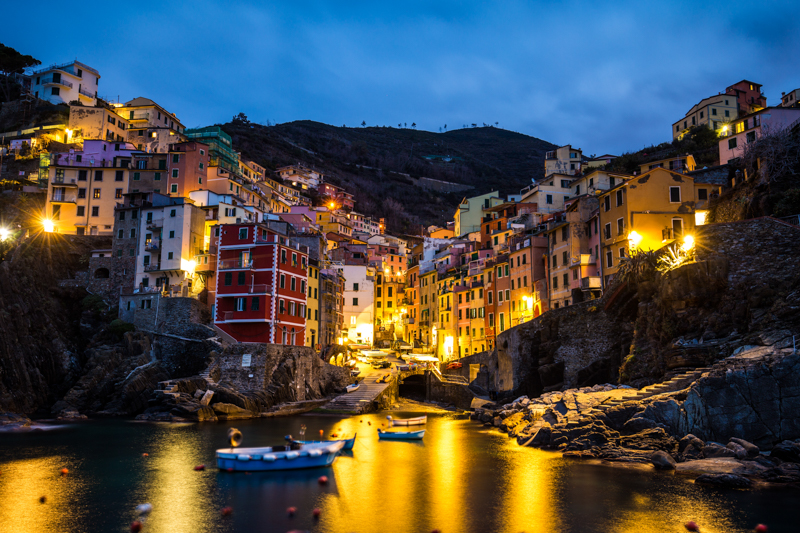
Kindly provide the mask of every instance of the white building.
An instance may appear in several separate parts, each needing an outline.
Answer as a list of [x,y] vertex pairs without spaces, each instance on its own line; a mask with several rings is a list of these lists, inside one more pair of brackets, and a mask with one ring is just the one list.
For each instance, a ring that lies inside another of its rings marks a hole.
[[68,63],[52,65],[46,68],[35,71],[31,76],[31,93],[37,97],[55,104],[69,103],[74,101],[78,101],[87,106],[95,106],[97,102],[97,94],[100,75],[97,70],[77,61],[73,61]]
[[283,180],[292,184],[292,186],[305,190],[310,189],[317,189],[320,184],[324,182],[324,175],[318,172],[299,165],[293,165],[278,169],[278,173]]
[[192,199],[169,197],[157,195],[161,201],[154,200],[153,204],[162,204],[142,208],[139,227],[135,281],[137,288],[165,288],[174,294],[188,296],[196,294],[202,290],[200,278],[195,275],[195,257],[204,250],[205,210],[193,204]]
[[343,313],[344,317],[343,330],[346,330],[346,336],[351,342],[371,345],[374,339],[374,298],[375,268],[364,265],[342,265],[334,267],[341,271],[345,279],[345,289],[343,295]]
[[546,178],[522,190],[521,189],[522,203],[532,203],[537,204],[537,214],[548,214],[560,211],[564,209],[564,201],[573,196],[571,183],[576,179],[573,175],[555,173],[550,175]]

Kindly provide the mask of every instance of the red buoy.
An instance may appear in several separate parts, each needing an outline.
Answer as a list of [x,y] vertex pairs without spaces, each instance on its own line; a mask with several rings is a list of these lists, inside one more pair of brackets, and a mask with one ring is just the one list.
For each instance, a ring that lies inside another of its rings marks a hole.
[[758,533],[767,533],[768,529],[766,525],[762,524],[758,524],[755,528],[755,532]]
[[46,503],[46,496],[42,496],[39,498],[39,502],[42,504]]
[[228,506],[221,508],[221,512],[222,516],[226,517],[231,515],[233,511],[232,507]]
[[227,468],[226,471],[230,473],[234,472],[234,469],[231,467]]
[[194,470],[197,471],[203,471],[205,470],[205,466],[206,465],[202,464],[194,467]]
[[320,430],[319,431],[321,437],[324,433],[324,432],[322,429]]
[[690,521],[685,524],[686,531],[698,532],[699,531],[699,527],[697,523],[693,521]]
[[318,483],[321,485],[326,485],[328,482],[328,477],[324,475],[318,478]]
[[145,457],[149,457],[149,454],[147,453],[143,453],[142,456]]
[[312,512],[313,516],[315,519],[319,519],[321,513],[321,509],[317,508],[315,508]]
[[130,529],[132,533],[137,533],[141,531],[142,529],[142,523],[139,521],[135,521],[131,523]]
[[297,510],[296,507],[288,507],[287,510],[287,515],[290,517],[294,517],[296,513]]
[[60,471],[61,475],[64,476],[68,475],[69,472],[67,468],[62,468]]
[[371,421],[368,421],[368,423],[371,427]]

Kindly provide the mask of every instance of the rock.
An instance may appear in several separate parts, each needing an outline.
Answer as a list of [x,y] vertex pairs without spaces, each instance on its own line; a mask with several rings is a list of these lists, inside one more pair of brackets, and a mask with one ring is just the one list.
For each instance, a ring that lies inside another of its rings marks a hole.
[[623,424],[622,431],[628,433],[638,433],[647,429],[651,429],[661,427],[659,424],[652,420],[647,418],[635,416]]
[[749,488],[753,484],[751,480],[742,476],[734,474],[704,474],[695,479],[695,483],[706,484],[735,488]]
[[60,420],[74,420],[87,419],[88,417],[80,413],[74,409],[65,409],[58,414],[57,419]]
[[747,452],[744,447],[735,442],[732,441],[727,444],[726,448],[733,452],[735,457],[741,460],[747,458],[748,456]]
[[207,406],[211,403],[210,402],[214,395],[214,391],[210,390],[207,390],[203,395],[199,403],[203,406]]
[[492,425],[495,427],[500,427],[502,420],[499,416],[496,416],[492,421]]
[[711,442],[706,442],[703,451],[703,457],[708,459],[711,458],[735,457],[735,452],[717,443]]
[[224,403],[217,403],[211,406],[214,412],[216,412],[222,418],[228,420],[240,419],[253,417],[253,413],[250,411],[232,404]]
[[693,435],[689,434],[680,439],[678,446],[678,452],[683,461],[699,459],[703,457],[703,451],[705,443],[700,439]]
[[29,427],[31,424],[31,420],[26,417],[12,413],[4,412],[0,412],[0,426],[9,427]]
[[656,469],[663,470],[674,470],[676,467],[676,461],[670,455],[663,451],[659,450],[651,454],[650,460],[653,465]]
[[206,391],[200,390],[202,389],[198,389],[194,392],[193,396],[195,399],[199,399],[202,398],[205,392]]
[[800,463],[800,443],[786,440],[774,446],[771,451],[770,456],[784,461],[795,463]]
[[752,458],[759,456],[760,452],[759,447],[745,440],[734,437],[729,440],[743,447],[747,451],[747,456]]

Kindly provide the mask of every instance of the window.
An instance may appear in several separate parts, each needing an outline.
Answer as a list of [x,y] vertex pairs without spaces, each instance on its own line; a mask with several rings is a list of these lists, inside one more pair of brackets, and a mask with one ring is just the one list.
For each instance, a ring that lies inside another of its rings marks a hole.
[[563,226],[562,229],[562,241],[564,241],[566,242],[568,238],[568,233],[569,227],[567,226]]
[[79,170],[78,173],[78,181],[86,181],[87,179],[87,170]]
[[[359,289],[359,285],[358,283],[354,283],[353,286],[353,291],[358,291]],[[379,294],[377,295],[380,296],[380,287],[378,290]]]
[[670,187],[670,202],[673,203],[680,203],[681,201],[681,192],[680,187]]
[[616,206],[618,207],[623,205],[623,192],[624,191],[620,190],[616,192]]
[[506,300],[510,300],[510,292],[507,288],[505,291],[505,298]]
[[115,180],[116,182],[120,182],[124,181],[124,171],[120,170],[119,170],[115,172]]
[[553,268],[556,268],[558,265],[557,261],[557,257],[558,256],[554,255],[552,257],[552,264]]
[[746,134],[746,141],[747,143],[751,143],[755,141],[756,139],[756,135],[755,131],[751,131]]
[[134,181],[139,181],[140,179],[140,173],[135,171],[133,177]]
[[295,291],[296,291],[296,279],[295,277],[291,277],[290,280],[290,290]]
[[707,189],[702,188],[704,189],[698,189],[698,200],[707,200],[708,198],[708,193]]
[[494,327],[494,315],[495,314],[491,313],[489,315],[489,325],[490,327]]
[[677,239],[681,237],[683,233],[683,222],[681,218],[673,218],[672,220],[673,234],[673,238]]
[[702,110],[700,113],[700,117],[701,119],[704,118],[704,113]]
[[604,211],[608,212],[610,209],[610,198],[611,197],[607,196],[605,197],[604,198]]
[[[358,298],[353,298],[352,301],[352,305],[357,306],[358,304]],[[389,303],[391,303],[390,301]]]
[[238,233],[238,238],[241,240],[246,240],[248,237],[248,228],[239,228]]
[[84,188],[79,188],[78,191],[78,198],[81,199],[86,198],[86,189]]
[[255,297],[253,297],[251,301],[251,311],[258,311],[259,309],[259,298]]
[[244,285],[246,282],[246,277],[245,272],[238,272],[237,275],[237,285]]
[[173,154],[172,157],[172,163],[179,163],[180,157],[180,155],[178,154]]
[[562,263],[565,267],[568,263],[568,253],[565,251],[563,251],[562,254]]
[[60,94],[60,90],[61,89],[53,87],[51,93],[53,96],[59,96]]
[[238,311],[244,311],[246,308],[246,298],[244,297],[237,297],[236,300],[236,306],[235,310]]
[[553,197],[551,194],[547,194],[546,197],[546,203],[549,204],[553,204]]
[[172,260],[174,257],[174,252],[168,252],[168,259]]
[[563,277],[563,286],[565,289],[568,288],[569,284],[568,274],[564,272]]
[[577,185],[576,188],[576,192],[575,190],[576,195],[580,195],[580,185]]
[[123,194],[123,189],[119,188],[118,188],[116,189],[115,190],[115,199],[121,199]]
[[606,267],[608,268],[612,268],[613,266],[613,255],[611,251],[607,251],[606,254]]
[[132,239],[136,238],[136,229],[134,228],[135,229],[131,229],[129,233],[130,238]]
[[286,310],[285,301],[281,299],[280,301],[279,299],[279,313],[284,314],[285,314]]
[[103,171],[101,170],[96,170],[95,173],[94,177],[94,181],[103,181]]
[[172,184],[170,188],[170,192],[173,193],[177,193],[178,191],[178,185],[176,184]]
[[[729,117],[730,115],[730,114],[729,110],[725,110],[725,117]],[[727,104],[727,101],[726,102]]]
[[488,303],[489,304],[491,305],[493,302],[493,292],[491,291],[487,291]]
[[154,175],[154,181],[160,181],[161,179],[161,173],[159,172],[155,172]]
[[123,239],[124,237],[124,231],[123,229],[119,229],[118,232],[118,239]]
[[81,217],[85,216],[85,207],[83,206],[78,206],[77,209],[76,216]]
[[99,216],[99,207],[97,206],[93,206],[92,208],[92,212],[91,216],[95,217]]
[[611,225],[610,223],[606,223],[604,229],[604,235],[605,239],[610,239],[611,237]]
[[617,234],[619,235],[623,235],[624,233],[624,219],[620,217],[617,221]]
[[620,258],[624,258],[625,256],[625,247],[620,247],[619,250],[619,256]]
[[711,112],[712,116],[716,116],[717,114],[717,110],[716,108],[712,108]]
[[232,284],[232,273],[230,272],[226,272],[224,278],[224,285],[227,286],[231,286]]
[[178,178],[179,176],[179,169],[172,169],[172,178]]
[[279,280],[279,286],[281,289],[285,289],[286,286],[285,281],[285,275],[283,274],[281,274]]
[[570,181],[568,180],[561,180],[561,187],[567,189],[568,189],[570,185]]
[[737,148],[737,138],[735,137],[733,137],[728,140],[728,147],[729,149],[733,149]]

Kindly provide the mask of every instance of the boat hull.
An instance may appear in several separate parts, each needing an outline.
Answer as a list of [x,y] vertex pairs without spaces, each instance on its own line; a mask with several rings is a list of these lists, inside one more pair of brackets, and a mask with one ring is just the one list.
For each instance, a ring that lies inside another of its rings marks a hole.
[[422,440],[424,436],[425,430],[416,431],[410,432],[385,432],[378,429],[379,440]]
[[409,426],[422,425],[426,424],[427,420],[427,415],[422,417],[418,417],[409,419],[392,419],[391,421],[393,426]]
[[357,434],[352,437],[353,438],[341,440],[321,441],[295,441],[304,444],[309,444],[330,443],[343,442],[344,444],[342,450],[352,450],[354,446],[355,441]]
[[216,451],[217,467],[223,470],[242,471],[269,471],[302,469],[329,466],[334,462],[338,454],[344,447],[346,441],[326,441],[322,442],[303,445],[300,450],[284,450],[276,451],[268,447],[258,448],[220,449]]

